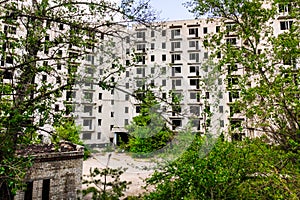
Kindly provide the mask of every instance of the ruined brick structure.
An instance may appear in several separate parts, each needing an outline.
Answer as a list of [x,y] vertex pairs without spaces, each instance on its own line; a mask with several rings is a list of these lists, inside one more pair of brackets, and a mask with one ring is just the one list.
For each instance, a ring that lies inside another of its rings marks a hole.
[[41,153],[34,154],[34,163],[28,172],[25,180],[27,185],[27,190],[18,192],[14,199],[15,200],[73,200],[77,199],[81,197],[80,193],[82,182],[81,178],[82,176],[83,154],[83,147],[74,145],[70,143],[64,143],[60,145],[60,152],[51,151],[53,152],[46,151]]

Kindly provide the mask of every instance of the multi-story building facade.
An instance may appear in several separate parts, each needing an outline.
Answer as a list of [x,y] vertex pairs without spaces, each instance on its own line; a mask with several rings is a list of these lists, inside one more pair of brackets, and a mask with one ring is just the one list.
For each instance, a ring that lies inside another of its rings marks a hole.
[[[217,51],[206,48],[204,44],[207,40],[207,36],[217,33],[221,30],[226,30],[230,33],[225,35],[222,42],[239,47],[245,45],[244,41],[235,34],[233,29],[234,23],[230,21],[200,19],[196,20],[184,20],[155,23],[150,27],[142,26],[133,26],[128,29],[129,36],[125,37],[122,44],[122,54],[123,62],[126,66],[126,70],[122,75],[115,89],[111,93],[106,92],[104,101],[101,107],[106,115],[99,114],[97,120],[105,122],[97,127],[102,136],[110,138],[114,143],[118,143],[118,136],[127,135],[126,125],[130,123],[133,117],[139,114],[139,103],[133,95],[138,88],[145,87],[150,85],[157,96],[161,101],[161,107],[164,112],[164,116],[169,123],[171,129],[178,131],[186,126],[191,125],[194,132],[204,133],[209,132],[216,135],[223,133],[228,140],[240,140],[245,137],[257,137],[260,133],[247,126],[248,119],[233,106],[234,102],[240,98],[239,78],[248,72],[239,63],[225,65],[221,73],[215,73],[216,68],[211,61],[210,55]],[[281,34],[290,29],[293,20],[286,18],[290,5],[279,5],[277,18],[270,23],[274,36]],[[172,99],[172,95],[181,95],[180,109],[175,111],[166,102]],[[132,53],[139,58],[134,63],[130,63],[132,58]],[[214,58],[216,60],[221,59],[222,55],[218,53]],[[93,139],[85,141],[93,143]],[[261,46],[260,52],[266,47]]]
[[[207,131],[217,134],[228,131],[228,127],[241,127],[245,121],[245,116],[233,111],[231,104],[239,98],[238,78],[247,71],[238,65],[227,65],[227,73],[212,73],[215,69],[210,59],[210,55],[213,51],[205,47],[206,36],[217,33],[222,29],[231,29],[233,23],[229,21],[224,23],[217,19],[215,20],[197,19],[199,20],[185,20],[154,23],[150,26],[136,25],[129,28],[119,26],[124,33],[120,38],[107,38],[105,45],[96,51],[90,50],[85,60],[79,60],[72,62],[80,75],[76,86],[71,90],[65,91],[59,100],[53,106],[53,111],[68,110],[66,114],[74,117],[78,125],[82,127],[82,138],[86,144],[96,147],[118,142],[119,137],[126,138],[127,132],[126,127],[131,121],[133,117],[139,114],[140,102],[135,99],[135,90],[149,85],[161,101],[161,110],[156,112],[162,112],[169,123],[171,129],[178,131],[186,126],[191,125],[194,132],[203,133]],[[289,10],[289,6],[279,7],[279,17],[273,21],[274,35],[279,34],[290,28],[292,21],[284,17]],[[51,40],[59,33],[66,31],[63,25],[57,24],[48,30],[48,36],[44,40]],[[1,26],[3,31],[16,36],[20,36],[24,33],[16,27],[2,22]],[[224,41],[233,45],[242,46],[244,41],[233,34],[224,35]],[[68,81],[67,78],[51,77],[45,74],[38,78],[45,82],[49,81],[57,84]],[[61,56],[79,53],[79,48],[67,46],[59,49]],[[63,77],[69,72],[63,63],[55,63],[46,64],[57,67],[58,75]],[[255,132],[249,131],[230,135],[228,139],[239,140],[244,136],[255,137]],[[175,96],[180,97],[180,106],[175,108],[168,104]],[[1,66],[10,66],[13,59],[8,58],[1,60]],[[104,90],[100,80],[108,81],[113,87],[106,86],[110,90]],[[116,72],[122,64],[125,70],[116,76],[111,72]],[[3,78],[8,81],[13,76],[5,72]],[[236,90],[227,90],[228,85],[234,86]],[[219,53],[215,59],[223,57]],[[50,52],[44,52],[46,56]]]
[[[118,142],[118,136],[125,137],[127,133],[126,127],[131,121],[133,117],[139,114],[139,101],[136,100],[134,92],[140,88],[151,86],[158,98],[164,111],[163,114],[169,123],[170,128],[177,131],[189,125],[192,126],[193,131],[203,133],[209,129],[217,134],[225,131],[226,124],[228,124],[229,98],[225,93],[226,82],[224,82],[226,75],[223,75],[215,79],[208,76],[214,67],[208,65],[209,57],[209,50],[204,47],[203,43],[206,35],[217,32],[220,27],[219,23],[206,22],[206,20],[183,20],[181,21],[171,21],[158,24],[153,24],[153,27],[137,26],[128,29],[129,35],[125,37],[121,46],[123,62],[126,66],[126,71],[118,78],[120,79],[113,90],[96,92],[98,99],[96,102],[101,102],[96,107],[97,117],[91,119],[89,123],[86,121],[81,122],[84,128],[91,128],[91,132],[83,132],[83,138],[87,144],[97,144],[95,139],[103,137],[101,141]],[[175,95],[180,99],[180,107],[175,111],[170,103]],[[211,85],[204,85],[207,78],[214,83]],[[137,58],[135,62],[132,62],[132,53]],[[210,119],[210,124],[206,124],[209,117]],[[208,113],[214,113],[210,118]],[[99,66],[101,73],[103,67]]]
[[[94,143],[109,143],[109,137],[102,136],[98,129],[101,125],[102,111],[108,113],[112,109],[108,107],[102,107],[102,103],[111,98],[111,92],[102,91],[98,85],[100,78],[104,73],[97,66],[107,64],[110,68],[118,63],[116,57],[122,54],[114,46],[110,36],[118,32],[113,29],[120,30],[125,28],[116,24],[112,27],[99,29],[96,20],[100,24],[105,16],[96,14],[96,12],[88,13],[84,12],[83,17],[77,21],[71,16],[77,16],[81,9],[85,10],[85,6],[72,5],[74,9],[65,10],[65,7],[57,2],[49,2],[48,9],[54,9],[54,15],[45,12],[39,17],[35,17],[42,7],[40,1],[12,1],[2,2],[0,9],[0,41],[1,51],[0,56],[1,104],[10,101],[13,109],[18,110],[16,104],[25,104],[21,107],[27,107],[29,113],[19,110],[24,117],[21,121],[25,121],[24,127],[20,127],[20,132],[30,126],[42,135],[48,135],[54,133],[53,124],[62,114],[67,118],[74,118],[82,128],[82,139],[93,139]],[[94,136],[89,133],[95,133],[99,134]],[[88,18],[94,14],[94,19]],[[2,109],[2,113],[7,112]]]

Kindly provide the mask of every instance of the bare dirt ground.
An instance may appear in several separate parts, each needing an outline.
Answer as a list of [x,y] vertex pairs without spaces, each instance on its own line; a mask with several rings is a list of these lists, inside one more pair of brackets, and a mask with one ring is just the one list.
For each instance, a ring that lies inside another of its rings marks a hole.
[[107,166],[111,168],[117,168],[122,167],[127,169],[124,174],[121,175],[121,180],[131,181],[132,182],[129,186],[129,189],[125,191],[125,196],[137,196],[146,191],[141,187],[146,185],[144,180],[152,174],[156,165],[151,159],[147,159],[133,158],[125,153],[107,152],[109,153],[94,153],[92,158],[90,158],[83,163],[83,174],[88,176],[90,168],[104,168]]

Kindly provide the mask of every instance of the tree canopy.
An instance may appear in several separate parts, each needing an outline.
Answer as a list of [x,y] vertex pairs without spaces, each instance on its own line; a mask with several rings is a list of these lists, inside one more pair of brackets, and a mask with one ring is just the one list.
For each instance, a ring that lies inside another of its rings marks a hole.
[[[197,138],[187,152],[174,163],[168,163],[154,174],[147,182],[151,185],[156,185],[156,190],[145,196],[146,199],[299,199],[299,129],[299,55],[299,32],[299,1],[275,0],[271,1],[253,0],[234,0],[230,1],[214,0],[192,0],[185,5],[198,17],[206,16],[208,21],[219,23],[219,32],[207,34],[204,39],[205,47],[211,52],[210,63],[215,69],[211,72],[224,77],[227,81],[226,92],[236,92],[237,101],[231,103],[230,119],[236,113],[243,115],[245,120],[238,128],[237,132],[248,131],[258,137],[254,139],[244,138],[244,141],[223,141],[221,137],[210,152],[203,152],[200,147],[207,144],[203,142],[203,137]],[[229,134],[234,134],[232,125],[229,125],[228,130]]]
[[[51,134],[51,127],[55,126],[59,127],[62,116],[69,116],[72,106],[65,103],[65,109],[54,112],[53,103],[68,97],[68,92],[74,87],[78,69],[82,64],[86,55],[98,53],[105,54],[102,47],[107,45],[108,38],[122,38],[122,28],[130,22],[147,23],[155,19],[155,13],[151,9],[147,1],[141,1],[123,0],[119,5],[110,1],[87,1],[83,0],[77,1],[53,0],[34,0],[30,1],[0,1],[0,43],[2,47],[0,53],[1,62],[0,71],[1,84],[0,89],[1,98],[0,103],[1,114],[0,119],[0,170],[0,188],[13,188],[15,193],[24,177],[24,172],[29,164],[19,162],[20,158],[15,155],[17,148],[26,148],[27,144],[37,142],[36,138],[40,132],[46,132]],[[123,66],[119,64],[109,75],[123,71]],[[99,79],[99,86],[106,88],[108,76],[107,79]]]
[[[250,132],[255,132],[259,135],[268,135],[269,139],[274,142],[280,144],[288,149],[293,148],[295,143],[299,144],[299,132],[300,124],[299,111],[300,107],[299,100],[299,44],[300,40],[299,21],[299,1],[286,1],[282,0],[268,1],[262,1],[258,0],[252,1],[244,0],[224,1],[209,0],[205,1],[191,1],[187,4],[197,16],[206,15],[212,18],[207,19],[220,22],[221,27],[220,32],[207,36],[206,47],[212,51],[211,58],[214,62],[216,70],[213,71],[221,75],[225,75],[227,80],[227,91],[234,93],[240,98],[232,104],[233,113],[238,112],[242,114],[249,120],[243,124],[243,129]],[[221,59],[215,59],[219,56],[221,55]],[[232,82],[236,80],[236,84]]]

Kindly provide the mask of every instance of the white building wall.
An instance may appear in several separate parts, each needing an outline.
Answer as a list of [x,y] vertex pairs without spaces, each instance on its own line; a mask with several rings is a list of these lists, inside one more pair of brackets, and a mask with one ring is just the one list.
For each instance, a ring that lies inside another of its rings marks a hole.
[[[188,118],[193,117],[199,119],[199,127],[194,127],[194,131],[204,132],[206,127],[204,122],[207,118],[204,112],[206,106],[210,104],[210,109],[213,114],[211,121],[211,127],[210,131],[217,134],[226,130],[230,125],[230,117],[239,120],[246,120],[241,114],[230,115],[230,103],[235,101],[226,89],[228,80],[225,73],[213,78],[213,84],[209,85],[197,84],[203,82],[214,67],[206,64],[211,51],[205,48],[203,44],[207,35],[216,33],[217,29],[222,24],[218,21],[208,21],[204,19],[198,20],[187,20],[171,21],[153,24],[153,27],[135,26],[129,28],[122,38],[113,38],[110,46],[104,46],[102,51],[91,52],[92,58],[79,62],[79,74],[94,81],[90,86],[84,81],[79,83],[72,92],[76,93],[75,98],[69,98],[66,93],[53,105],[53,109],[65,110],[65,102],[75,104],[75,112],[68,116],[74,116],[77,124],[82,127],[82,138],[86,144],[94,146],[102,146],[111,143],[115,136],[115,132],[126,132],[125,126],[137,115],[136,108],[139,102],[132,96],[133,92],[137,87],[137,82],[146,79],[148,83],[153,82],[157,88],[156,91],[159,96],[165,95],[170,101],[169,90],[183,95],[183,99],[181,103],[181,115],[169,113],[165,115],[171,120],[182,120],[181,126],[174,129],[177,131],[188,123]],[[116,87],[113,91],[103,90],[98,84],[98,80],[106,76],[111,69],[113,60],[111,55],[115,55],[126,68],[124,72],[115,76]],[[280,13],[277,20],[272,21],[275,36],[287,30],[282,30],[281,23],[290,20],[285,18],[286,13]],[[144,56],[146,61],[126,66],[126,60],[132,60],[131,53],[138,53]],[[62,62],[62,68],[57,70],[62,76],[62,84],[66,79],[67,69]],[[245,73],[244,69],[239,69],[231,74],[237,76]],[[53,39],[57,33],[53,30],[48,30],[49,38]],[[24,32],[21,28],[16,30],[16,36],[24,36]],[[49,76],[48,81],[54,84],[58,81]],[[237,46],[242,45],[242,41],[237,38]],[[87,68],[95,69],[92,73],[86,72]],[[1,61],[1,65],[9,66],[10,65]],[[67,54],[67,49],[63,49],[63,55]],[[84,96],[90,96],[90,100],[85,99]],[[4,23],[0,27],[4,30]],[[127,43],[127,36],[131,39]],[[229,38],[235,37],[225,37],[224,41]],[[57,29],[57,24],[52,28]],[[119,28],[125,30],[124,26]],[[141,48],[145,46],[144,50],[137,48]],[[109,37],[104,39],[108,41]],[[90,111],[87,107],[91,107]]]

